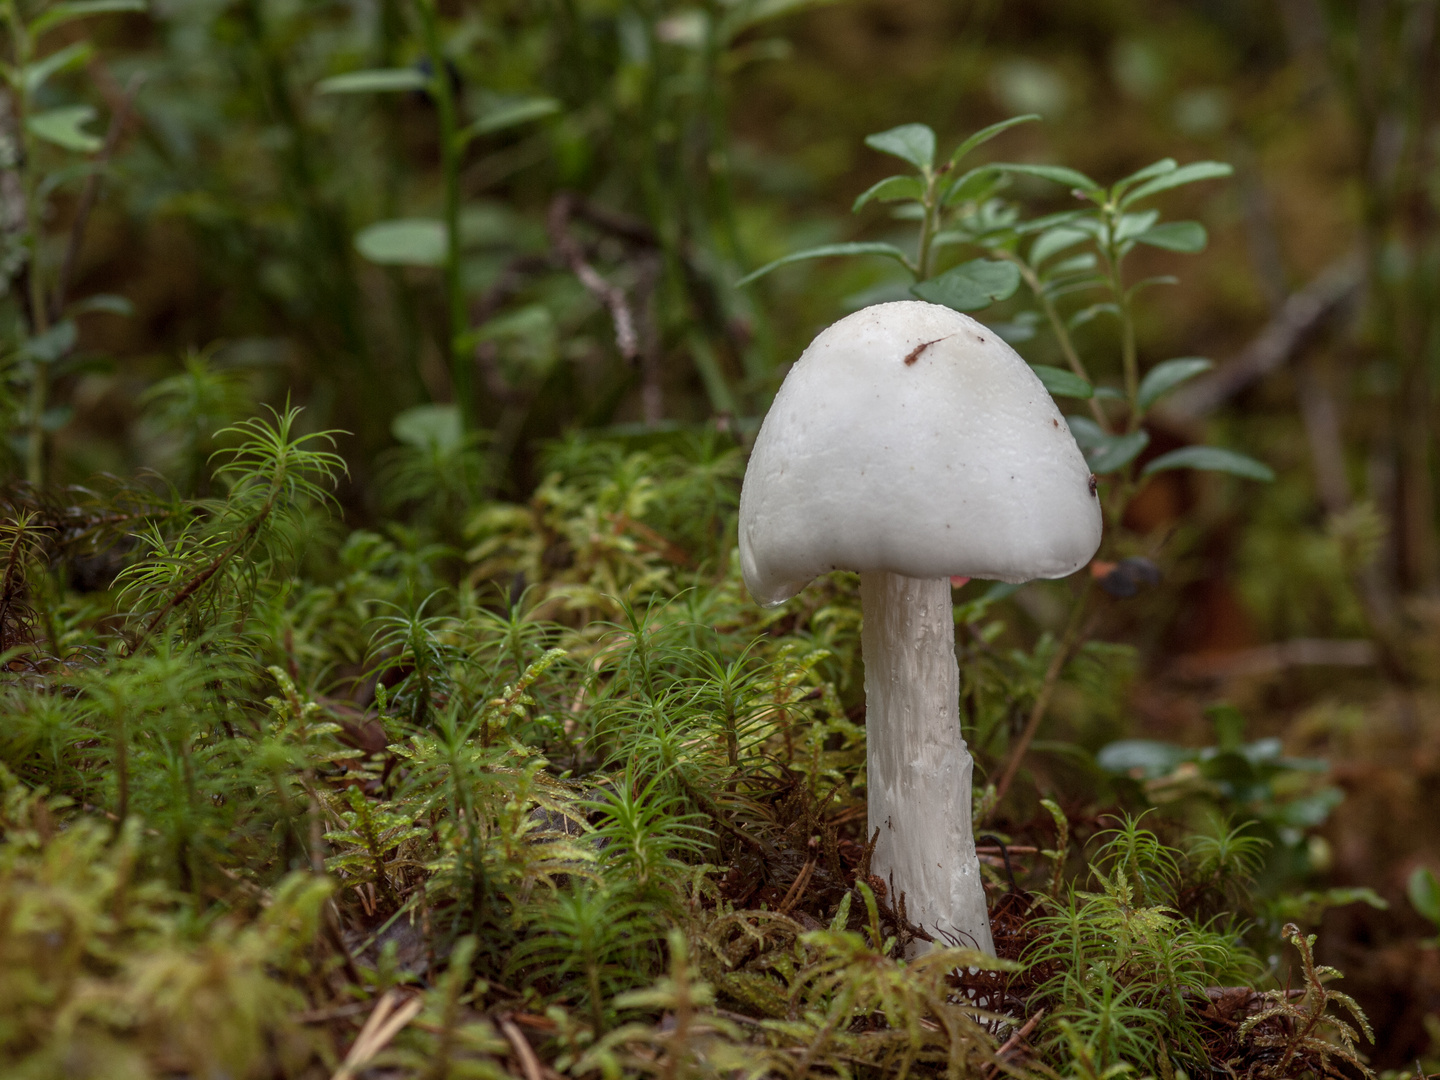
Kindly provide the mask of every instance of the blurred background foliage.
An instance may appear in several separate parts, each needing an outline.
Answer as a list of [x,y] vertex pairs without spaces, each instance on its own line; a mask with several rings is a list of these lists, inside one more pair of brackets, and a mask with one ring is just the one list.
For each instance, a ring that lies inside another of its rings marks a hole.
[[[851,200],[892,169],[862,139],[905,121],[929,123],[944,144],[1018,113],[1041,115],[978,151],[982,159],[1064,164],[1106,183],[1162,158],[1231,162],[1234,178],[1170,193],[1165,210],[1209,228],[1202,255],[1137,249],[1135,274],[1183,274],[1182,286],[1150,292],[1134,323],[1142,357],[1209,356],[1217,366],[1149,414],[1146,459],[1201,441],[1243,447],[1278,473],[1270,486],[1188,471],[1156,474],[1126,509],[1130,550],[1160,566],[1161,585],[1100,602],[1091,640],[1067,667],[1024,777],[995,819],[1023,841],[1051,819],[1035,797],[1054,797],[1088,838],[1103,807],[1155,808],[1194,831],[1215,811],[1248,822],[1272,847],[1256,867],[1253,948],[1274,970],[1286,921],[1322,927],[1318,953],[1338,965],[1379,1030],[1374,1062],[1395,1068],[1435,1049],[1440,974],[1421,873],[1440,866],[1440,593],[1435,426],[1440,354],[1440,6],[1433,0],[487,0],[483,3],[164,0],[49,6],[5,0],[8,93],[0,123],[0,409],[9,514],[0,646],[14,654],[3,759],[18,778],[122,822],[140,813],[154,837],[122,836],[164,881],[105,932],[148,935],[166,951],[200,939],[175,894],[215,901],[248,860],[278,899],[252,924],[253,894],[215,931],[241,941],[225,1000],[266,1000],[278,975],[307,979],[287,917],[318,924],[323,896],[287,877],[330,852],[356,925],[403,905],[425,878],[479,971],[500,984],[529,962],[570,978],[532,929],[548,920],[593,945],[585,988],[569,997],[594,1039],[626,1014],[615,995],[668,971],[663,1008],[682,1011],[686,951],[664,950],[654,894],[562,889],[544,912],[510,899],[574,868],[565,851],[515,853],[524,824],[466,803],[546,807],[559,846],[564,815],[635,830],[604,852],[616,875],[667,881],[672,904],[702,841],[683,829],[655,842],[623,803],[634,776],[560,798],[553,774],[677,769],[648,805],[728,821],[697,796],[749,759],[690,761],[644,718],[678,693],[715,728],[717,745],[783,746],[796,776],[855,782],[858,615],[840,580],[766,616],[743,598],[729,556],[743,453],[788,365],[820,327],[862,304],[905,296],[909,278],[884,260],[804,261],[737,289],[743,274],[801,247],[850,240],[906,242],[914,224]],[[1067,614],[1064,584],[996,594],[977,581],[956,594],[967,708],[981,774],[995,775],[1017,736]],[[506,1034],[454,1026],[460,985],[435,982],[411,1053],[494,1053]],[[1059,347],[1014,297],[982,312],[1034,364],[1064,365]],[[1122,376],[1114,323],[1090,318],[1072,329],[1099,382]],[[1016,174],[1004,193],[1039,213],[1073,208],[1064,187]],[[352,946],[379,994],[406,979],[377,934]],[[10,795],[6,835],[46,836],[48,804]],[[357,786],[322,785],[390,744],[410,757]],[[783,834],[793,821],[744,784],[734,812]],[[22,660],[38,640],[83,691],[30,694],[57,673]],[[553,769],[490,757],[503,740],[538,748]],[[803,689],[812,705],[796,731],[766,726]],[[236,785],[237,725],[263,749]],[[231,657],[204,686],[185,649]],[[598,1049],[552,1018],[571,1064]],[[664,637],[666,679],[653,682],[642,644]],[[203,574],[196,604],[171,621],[177,588]],[[293,1031],[267,1054],[308,1061]],[[42,878],[49,858],[24,850],[15,864]],[[111,881],[84,886],[114,907]],[[753,667],[736,658],[763,631]]]

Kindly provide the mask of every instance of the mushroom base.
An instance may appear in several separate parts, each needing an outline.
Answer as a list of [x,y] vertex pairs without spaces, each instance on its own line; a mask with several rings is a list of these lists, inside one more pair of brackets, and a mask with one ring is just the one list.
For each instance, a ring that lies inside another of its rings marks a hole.
[[918,579],[881,571],[861,573],[862,645],[865,668],[869,832],[880,829],[871,870],[905,897],[908,918],[939,939],[995,955],[972,829],[972,761],[962,734],[959,713],[959,672],[955,654],[953,611],[949,579]]

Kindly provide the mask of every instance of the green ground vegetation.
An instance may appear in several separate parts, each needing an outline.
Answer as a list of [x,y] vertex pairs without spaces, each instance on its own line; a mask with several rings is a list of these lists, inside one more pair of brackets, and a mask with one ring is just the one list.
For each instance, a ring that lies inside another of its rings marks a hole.
[[[1440,854],[1432,830],[1440,779],[1434,382],[1440,367],[1439,15],[1434,0],[1215,3],[941,0],[379,0],[371,4],[273,0],[0,0],[0,463],[0,1073],[12,1077],[576,1077],[1290,1078],[1424,1072],[1440,1036]],[[955,625],[996,958],[927,936],[869,864],[859,600],[853,575],[829,574],[774,611],[753,604],[738,574],[734,523],[747,451],[787,365],[820,327],[866,304],[912,296],[975,314],[1018,349],[1060,405],[1095,475],[1107,536],[1094,564],[1063,583],[955,582]]]

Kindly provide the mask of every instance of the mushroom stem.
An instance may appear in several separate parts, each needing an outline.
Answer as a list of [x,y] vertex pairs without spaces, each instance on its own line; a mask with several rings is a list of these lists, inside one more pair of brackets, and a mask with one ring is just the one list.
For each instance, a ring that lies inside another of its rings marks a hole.
[[[907,916],[941,940],[948,940],[995,955],[972,829],[972,761],[963,738],[959,715],[959,672],[955,654],[953,611],[949,579],[918,579],[883,571],[861,573],[862,645],[865,668],[869,832],[881,830],[871,863],[873,873],[905,894]],[[915,952],[924,951],[926,943],[916,942]]]

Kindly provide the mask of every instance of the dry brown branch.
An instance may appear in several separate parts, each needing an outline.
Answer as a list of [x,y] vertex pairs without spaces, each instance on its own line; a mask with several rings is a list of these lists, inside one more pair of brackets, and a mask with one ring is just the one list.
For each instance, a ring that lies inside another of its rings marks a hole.
[[552,247],[564,263],[587,290],[608,309],[614,325],[617,347],[626,361],[635,361],[639,355],[639,341],[634,320],[625,291],[606,280],[587,260],[582,246],[569,231],[569,223],[576,205],[574,195],[560,194],[552,201],[547,220],[549,236]]
[[1007,1040],[999,1049],[996,1055],[1000,1060],[1008,1062],[1021,1053],[1028,1051],[1028,1047],[1022,1045],[1035,1028],[1046,1011],[1042,1008],[1029,1018],[1022,1027],[1011,1034]]
[[385,994],[370,1015],[339,1069],[332,1075],[331,1080],[351,1080],[422,1010],[423,1000],[417,995],[405,998],[393,988]]
[[777,910],[782,914],[788,914],[803,896],[807,884],[817,865],[818,859],[812,856],[803,866],[790,887]]
[[1357,294],[1364,280],[1363,263],[1358,253],[1351,253],[1328,267],[1306,286],[1288,297],[1258,335],[1238,354],[1207,376],[1178,391],[1160,411],[1164,417],[1183,422],[1202,418],[1265,376],[1283,367],[1331,314]]
[[500,1017],[497,1024],[511,1046],[522,1069],[526,1080],[545,1080],[539,1061],[525,1036],[508,1017]]
[[1287,641],[1218,654],[1183,656],[1176,661],[1170,672],[1177,678],[1188,680],[1221,679],[1273,675],[1294,667],[1311,666],[1366,667],[1375,665],[1380,657],[1374,642],[1365,640],[1294,639]]

